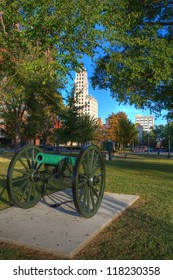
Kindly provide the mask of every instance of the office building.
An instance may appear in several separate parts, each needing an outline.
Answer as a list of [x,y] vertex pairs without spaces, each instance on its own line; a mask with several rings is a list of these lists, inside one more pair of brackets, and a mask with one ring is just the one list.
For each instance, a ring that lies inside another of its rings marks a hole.
[[75,82],[75,93],[76,105],[81,107],[80,112],[84,114],[87,114],[96,118],[98,118],[98,104],[97,100],[93,96],[89,94],[88,87],[88,80],[87,71],[85,70],[79,71],[81,72],[76,73]]
[[152,116],[144,116],[137,114],[139,115],[136,115],[135,119],[135,123],[141,125],[143,129],[143,131],[149,132],[150,131],[153,126],[154,128],[154,117]]

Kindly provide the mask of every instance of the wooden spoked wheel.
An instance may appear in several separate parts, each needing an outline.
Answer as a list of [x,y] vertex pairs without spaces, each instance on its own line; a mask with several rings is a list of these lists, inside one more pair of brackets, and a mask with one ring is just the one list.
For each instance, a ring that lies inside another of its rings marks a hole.
[[99,148],[95,145],[91,145],[84,148],[78,156],[74,169],[72,184],[73,198],[76,209],[82,216],[89,218],[96,214],[99,208],[102,201],[103,196],[105,187],[105,165]]
[[28,145],[19,150],[13,157],[11,161],[8,169],[7,178],[7,188],[9,197],[12,203],[22,208],[28,208],[32,207],[38,203],[43,193],[45,182],[42,178],[41,173],[43,172],[44,175],[45,169],[44,165],[38,166],[35,160],[37,153],[44,151],[36,146],[32,145]]

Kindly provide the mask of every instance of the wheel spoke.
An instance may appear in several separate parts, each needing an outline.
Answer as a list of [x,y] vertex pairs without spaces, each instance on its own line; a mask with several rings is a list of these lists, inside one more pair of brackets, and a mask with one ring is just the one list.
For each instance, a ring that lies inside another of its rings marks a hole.
[[12,182],[13,184],[18,183],[23,181],[28,180],[28,176],[24,176],[26,177],[21,177],[14,179],[12,179]]
[[31,193],[33,183],[33,181],[30,185],[29,191],[27,195],[27,203],[28,205],[30,201]]
[[105,186],[105,182],[104,178],[105,174],[105,168],[101,153],[98,147],[94,145],[90,145],[82,150],[77,159],[76,164],[74,168],[74,173],[72,182],[73,192],[74,203],[76,208],[79,213],[85,217],[92,217],[98,210],[100,206],[103,196]]
[[92,188],[93,192],[97,198],[98,200],[99,196],[98,190],[97,190],[94,188]]
[[87,187],[85,184],[84,186],[81,190],[80,188],[79,202],[81,200],[84,195],[85,192]]
[[31,165],[30,161],[27,150],[25,153],[27,161],[27,163],[30,170],[32,168]]
[[91,173],[92,169],[93,162],[94,158],[94,151],[93,149],[89,155],[89,152],[88,154],[88,158],[90,154],[90,156],[89,161],[88,160],[89,173]]
[[29,170],[27,166],[20,157],[19,160],[19,161],[27,171]]
[[89,214],[90,210],[90,188],[87,188],[87,211]]
[[12,159],[9,166],[7,176],[7,187],[8,193],[12,202],[16,205],[23,208],[29,208],[35,205],[40,200],[42,193],[42,188],[45,183],[44,175],[40,178],[41,172],[45,172],[45,166],[40,172],[41,165],[37,166],[35,159],[36,154],[43,151],[38,146],[29,145],[24,147],[15,154]]
[[[87,174],[90,174],[91,170],[91,165],[92,155],[93,153],[90,154],[89,152],[87,155],[86,165],[87,169]],[[91,158],[90,156],[91,154]]]
[[83,204],[84,205],[82,205],[85,210],[85,208],[87,197],[87,185],[84,189],[83,198],[83,202],[82,200]]
[[96,170],[101,169],[101,166],[99,165],[97,166],[93,169],[93,174],[95,174]]
[[72,173],[73,170],[71,169],[73,169],[72,166],[73,165],[67,164],[67,171],[68,169],[69,173]]
[[95,204],[93,192],[93,188],[91,188],[90,190],[90,194],[91,202],[94,209],[95,205]]
[[90,155],[88,152],[87,155],[85,157],[85,161],[87,170],[87,174],[91,173],[90,172]]
[[20,201],[21,203],[28,189],[31,184],[31,182],[28,182],[28,183],[20,199]]
[[34,166],[33,170],[34,169],[38,168],[37,167],[37,161],[35,161]]
[[35,199],[36,197],[36,191],[35,187],[37,184],[37,182],[33,184],[32,187],[33,198]]
[[26,174],[26,170],[24,170],[24,171],[20,169],[14,168],[13,170],[19,173]]
[[84,161],[82,163],[82,168],[83,166],[84,173],[88,175],[88,171]]
[[28,183],[28,181],[24,181],[22,185],[15,186],[15,189],[17,194],[21,195],[22,190],[23,190]]
[[86,184],[87,183],[87,179],[86,179],[82,181],[78,184],[78,186],[79,188]]
[[37,171],[41,168],[42,164],[41,162],[36,168]]
[[78,177],[79,176],[78,178],[80,179],[81,177],[86,180],[88,179],[88,176],[87,175],[83,173],[79,173]]
[[98,152],[93,162],[92,166],[92,170],[94,170],[99,156]]
[[31,163],[32,168],[34,168],[35,162],[35,155],[36,157],[35,153],[35,149],[32,149],[32,165]]

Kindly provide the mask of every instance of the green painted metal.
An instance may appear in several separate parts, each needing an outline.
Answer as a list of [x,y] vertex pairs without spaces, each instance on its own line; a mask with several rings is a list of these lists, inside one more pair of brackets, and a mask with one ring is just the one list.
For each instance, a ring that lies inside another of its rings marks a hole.
[[59,183],[64,184],[68,182],[72,186],[73,200],[77,211],[83,216],[89,218],[96,214],[102,201],[105,187],[105,165],[99,148],[94,145],[90,145],[83,148],[79,154],[75,157],[64,155],[59,155],[44,153],[41,148],[33,145],[28,145],[16,152],[11,161],[8,169],[7,178],[7,188],[10,200],[14,204],[22,208],[28,208],[32,207],[38,203],[45,192],[47,184],[53,182],[54,185]]
[[40,174],[45,170],[44,166],[40,166],[38,171],[37,164],[35,158],[38,153],[42,151],[42,149],[33,145],[29,145],[24,147],[17,152],[15,154],[12,159],[8,168],[7,177],[7,189],[9,196],[11,202],[16,205],[22,208],[28,208],[32,207],[37,204],[40,200],[43,194],[45,182],[42,180],[40,180]]
[[38,153],[36,157],[36,161],[39,165],[40,163],[45,164],[52,165],[56,165],[62,160],[67,160],[68,162],[69,163],[73,165],[74,166],[76,162],[76,157],[65,156],[61,155],[50,154],[42,153]]
[[79,155],[77,159],[76,164],[74,168],[74,171],[72,183],[73,197],[74,203],[77,210],[83,217],[89,218],[95,215],[99,208],[102,201],[103,196],[105,187],[105,165],[99,148],[95,145],[91,145],[84,148]]

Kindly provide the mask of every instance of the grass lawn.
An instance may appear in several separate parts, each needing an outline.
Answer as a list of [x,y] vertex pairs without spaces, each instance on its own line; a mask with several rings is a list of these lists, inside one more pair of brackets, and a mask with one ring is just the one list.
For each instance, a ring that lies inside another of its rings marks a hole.
[[5,152],[2,154],[0,154],[0,210],[1,210],[10,206],[10,205],[6,189],[6,179],[7,169],[9,164],[12,157],[12,153],[5,153]]
[[[77,259],[166,259],[173,259],[173,183],[173,160],[162,157],[148,155],[142,156],[136,156],[130,157],[128,154],[127,158],[116,158],[110,162],[106,162],[106,191],[128,194],[135,194],[140,196],[139,200],[122,214],[119,218],[114,220],[109,227],[105,229],[88,245],[74,258]],[[25,249],[24,247],[0,242],[0,259],[59,259],[62,257],[37,251]],[[0,210],[9,206],[8,198],[5,188],[6,184],[5,179],[9,159],[11,155],[3,153],[0,157]]]

